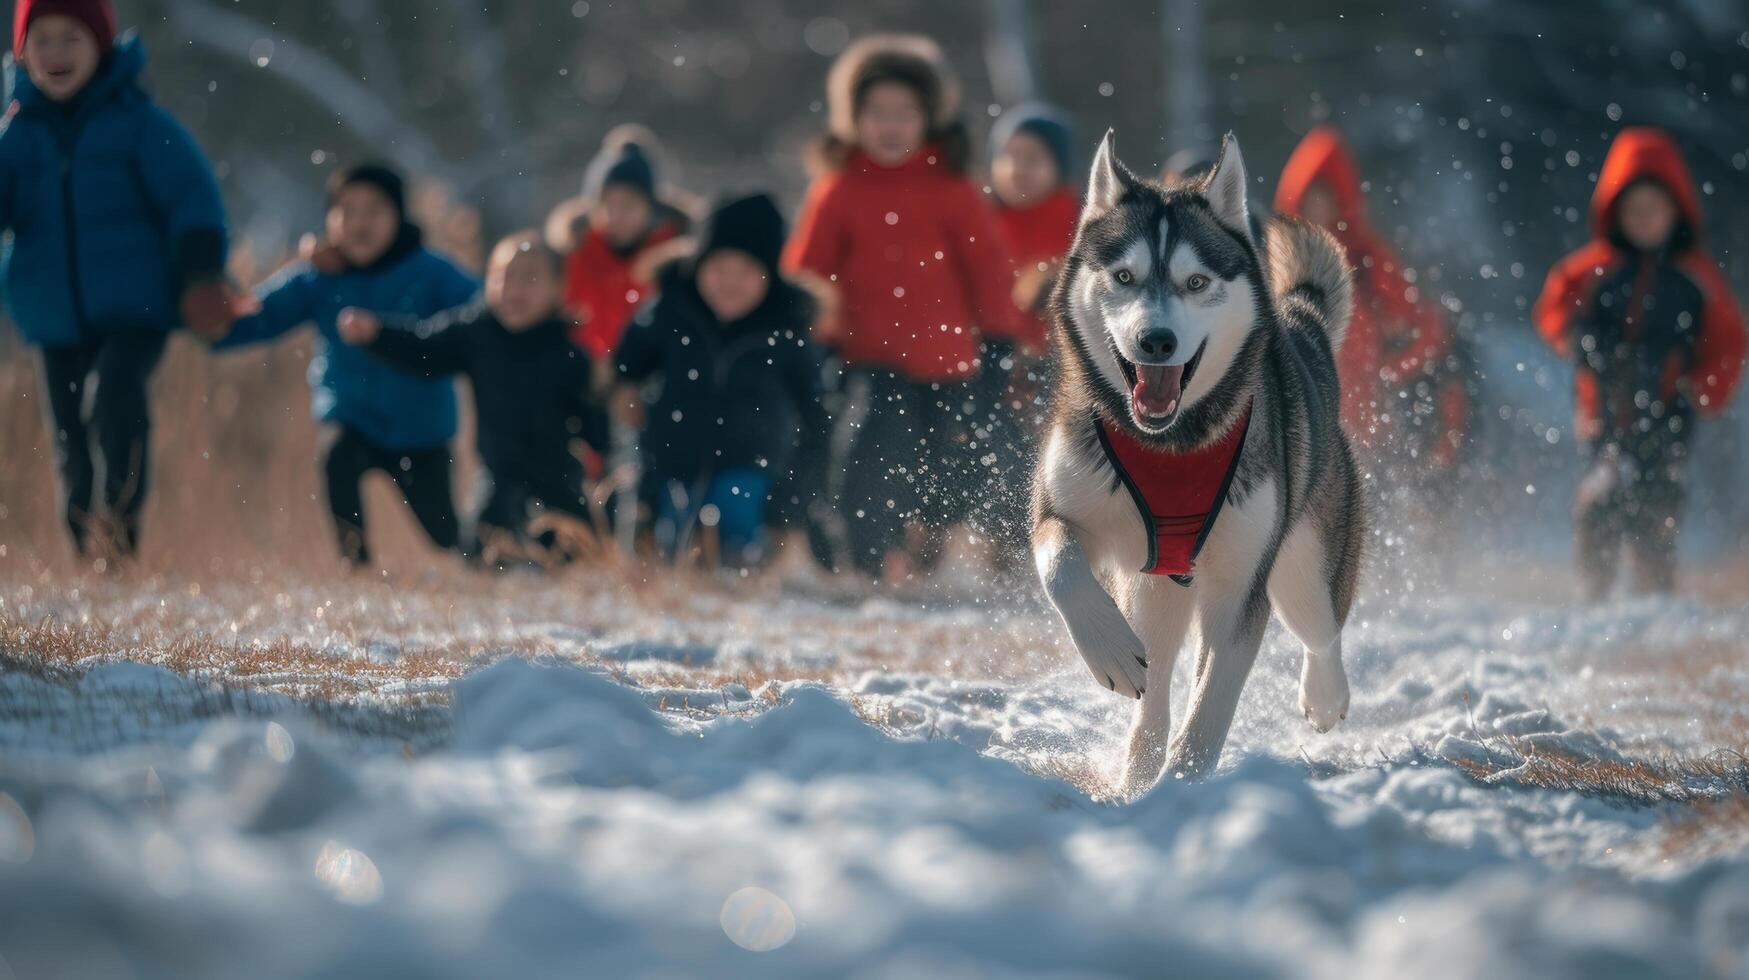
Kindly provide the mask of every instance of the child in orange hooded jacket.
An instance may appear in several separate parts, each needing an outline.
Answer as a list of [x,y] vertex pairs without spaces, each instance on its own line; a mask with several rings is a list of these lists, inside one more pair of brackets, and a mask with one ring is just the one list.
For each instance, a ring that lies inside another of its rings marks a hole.
[[1610,590],[1624,539],[1632,552],[1639,589],[1666,593],[1674,587],[1676,532],[1683,502],[1687,446],[1695,412],[1712,417],[1722,412],[1740,377],[1745,349],[1744,322],[1716,262],[1704,247],[1699,200],[1680,153],[1668,134],[1656,128],[1624,128],[1610,147],[1590,205],[1593,240],[1561,261],[1551,272],[1533,314],[1540,334],[1552,347],[1576,361],[1576,430],[1590,460],[1575,506],[1578,569],[1587,598],[1602,599]]
[[1313,129],[1294,150],[1283,172],[1275,199],[1275,211],[1328,228],[1343,246],[1356,276],[1354,313],[1337,359],[1343,386],[1342,416],[1345,430],[1360,448],[1405,450],[1429,463],[1436,472],[1447,472],[1456,464],[1469,413],[1468,394],[1454,363],[1457,350],[1454,336],[1441,316],[1422,299],[1412,273],[1369,221],[1361,180],[1348,147],[1332,126]]

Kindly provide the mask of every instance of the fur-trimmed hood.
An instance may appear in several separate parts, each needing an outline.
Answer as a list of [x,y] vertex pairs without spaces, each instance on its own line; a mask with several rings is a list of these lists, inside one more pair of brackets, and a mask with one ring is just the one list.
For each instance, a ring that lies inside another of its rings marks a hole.
[[920,35],[874,34],[859,39],[842,52],[832,66],[826,83],[830,134],[848,143],[855,142],[855,119],[857,92],[870,78],[891,77],[932,79],[935,90],[932,98],[931,129],[941,130],[957,119],[960,107],[960,84],[936,42]]
[[[587,188],[589,182],[587,173],[584,181],[585,189],[575,196],[563,200],[550,211],[544,226],[544,236],[549,246],[562,254],[568,254],[581,242],[587,231],[588,213],[595,203]],[[656,229],[670,223],[679,234],[687,234],[704,212],[703,204],[695,195],[669,182],[658,179],[651,228]],[[606,133],[594,159],[613,154],[627,144],[636,144],[651,161],[659,176],[671,172],[669,157],[664,146],[654,132],[641,124],[625,123],[614,127]]]
[[916,89],[930,117],[926,141],[937,145],[942,158],[955,172],[966,172],[972,155],[969,140],[959,116],[961,105],[961,85],[936,42],[920,35],[876,34],[862,37],[847,48],[833,64],[827,78],[828,129],[812,160],[816,169],[826,173],[841,168],[856,143],[856,113],[860,94],[869,86],[881,80],[896,81]]
[[[589,210],[593,203],[580,195],[562,201],[550,211],[543,229],[543,235],[549,247],[562,254],[569,254],[584,240],[589,230]],[[683,196],[684,192],[664,187],[658,193],[652,216],[651,231],[672,227],[678,234],[685,235],[691,231],[696,221],[696,209],[689,200],[684,203],[671,203],[671,196]]]

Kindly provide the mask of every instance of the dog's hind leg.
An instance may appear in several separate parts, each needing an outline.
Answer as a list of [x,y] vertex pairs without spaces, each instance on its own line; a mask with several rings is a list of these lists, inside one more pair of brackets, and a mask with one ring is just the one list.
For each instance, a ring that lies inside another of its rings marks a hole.
[[1173,775],[1198,776],[1211,772],[1218,761],[1245,682],[1258,653],[1271,607],[1261,582],[1241,593],[1209,596],[1201,599],[1197,613],[1201,638],[1195,685],[1186,722],[1172,741],[1166,766]]
[[1350,692],[1342,661],[1341,627],[1335,590],[1336,582],[1326,558],[1328,552],[1319,530],[1309,521],[1302,521],[1286,536],[1268,580],[1268,594],[1282,621],[1304,646],[1300,688],[1300,708],[1317,732],[1326,732],[1346,717],[1350,702]]
[[1182,646],[1193,609],[1190,591],[1163,578],[1142,578],[1130,596],[1128,619],[1135,625],[1145,647],[1148,661],[1145,693],[1137,706],[1131,728],[1122,786],[1125,796],[1135,797],[1149,790],[1158,780],[1166,760],[1170,729],[1170,681],[1176,659]]

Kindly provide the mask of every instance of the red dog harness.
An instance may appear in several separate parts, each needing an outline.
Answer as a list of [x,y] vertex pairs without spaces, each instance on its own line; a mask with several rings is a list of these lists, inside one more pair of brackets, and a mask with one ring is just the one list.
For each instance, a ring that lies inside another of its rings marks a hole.
[[1102,448],[1132,498],[1144,522],[1152,531],[1143,573],[1168,576],[1181,585],[1190,585],[1196,558],[1215,523],[1235,473],[1251,415],[1250,406],[1224,437],[1203,447],[1178,454],[1143,443],[1121,428],[1108,425],[1096,415],[1094,425]]

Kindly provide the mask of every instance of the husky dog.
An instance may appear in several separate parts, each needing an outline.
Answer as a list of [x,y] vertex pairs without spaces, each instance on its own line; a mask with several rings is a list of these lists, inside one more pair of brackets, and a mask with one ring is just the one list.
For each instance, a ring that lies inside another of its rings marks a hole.
[[[1141,181],[1116,159],[1110,131],[1097,151],[1075,240],[1051,297],[1060,372],[1033,492],[1033,550],[1041,581],[1092,673],[1105,687],[1139,700],[1129,742],[1123,789],[1131,795],[1151,787],[1166,766],[1187,777],[1207,773],[1216,764],[1272,608],[1304,646],[1299,708],[1320,733],[1345,718],[1350,703],[1339,635],[1353,603],[1366,529],[1362,487],[1349,445],[1338,426],[1339,387],[1334,357],[1352,312],[1350,274],[1340,246],[1326,231],[1278,217],[1258,244],[1248,223],[1246,173],[1238,144],[1229,133],[1214,169],[1201,181],[1165,187]],[[1188,717],[1169,746],[1169,683],[1176,657],[1194,622],[1200,645]]]

